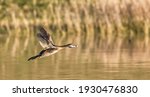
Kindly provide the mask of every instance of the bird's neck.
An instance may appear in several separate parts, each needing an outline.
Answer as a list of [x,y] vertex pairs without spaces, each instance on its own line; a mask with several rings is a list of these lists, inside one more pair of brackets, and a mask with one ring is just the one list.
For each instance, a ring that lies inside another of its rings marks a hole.
[[57,47],[68,47],[69,44],[65,44],[67,45],[60,45],[62,46],[56,45],[53,46]]

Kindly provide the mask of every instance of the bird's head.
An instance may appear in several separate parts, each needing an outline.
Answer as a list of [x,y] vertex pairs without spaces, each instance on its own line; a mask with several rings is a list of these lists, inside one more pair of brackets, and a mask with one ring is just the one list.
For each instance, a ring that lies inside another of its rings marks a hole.
[[67,44],[67,47],[71,48],[75,48],[79,46],[72,44],[71,44]]

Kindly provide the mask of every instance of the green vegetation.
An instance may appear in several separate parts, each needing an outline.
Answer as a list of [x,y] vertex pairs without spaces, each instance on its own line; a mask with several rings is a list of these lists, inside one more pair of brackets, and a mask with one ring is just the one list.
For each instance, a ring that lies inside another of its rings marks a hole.
[[128,40],[128,42],[133,42],[131,41],[136,39],[140,40],[149,41],[150,23],[150,0],[29,0],[1,0],[0,3],[0,34],[6,32],[10,35],[12,31],[15,33],[20,34],[20,30],[25,33],[22,35],[29,36],[33,35],[29,32],[34,32],[34,28],[39,25],[43,25],[48,28],[52,32],[58,33],[67,37],[67,34],[74,34],[80,37],[82,45],[95,41],[95,43],[99,45],[101,41],[98,40],[107,40],[107,44],[111,44],[113,42],[118,40],[115,39],[121,39],[121,41]]

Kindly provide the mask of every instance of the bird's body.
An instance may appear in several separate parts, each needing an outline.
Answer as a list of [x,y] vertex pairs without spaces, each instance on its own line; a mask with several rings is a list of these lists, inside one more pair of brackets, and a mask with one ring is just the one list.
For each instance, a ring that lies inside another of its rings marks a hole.
[[39,30],[39,34],[38,32],[37,36],[39,40],[40,45],[44,48],[40,53],[28,59],[28,61],[33,60],[37,58],[41,58],[44,57],[49,56],[56,53],[62,49],[67,47],[71,48],[78,47],[76,45],[70,44],[63,45],[61,46],[55,45],[50,35],[50,33],[49,35],[43,27],[40,27]]

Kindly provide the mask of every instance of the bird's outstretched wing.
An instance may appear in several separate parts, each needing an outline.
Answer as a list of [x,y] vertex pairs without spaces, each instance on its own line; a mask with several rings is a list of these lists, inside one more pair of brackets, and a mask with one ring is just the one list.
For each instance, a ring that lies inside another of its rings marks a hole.
[[45,49],[49,48],[53,48],[54,47],[53,44],[54,44],[52,39],[49,33],[47,33],[47,32],[43,27],[39,26],[39,33],[38,31],[37,36],[39,40],[40,45]]

